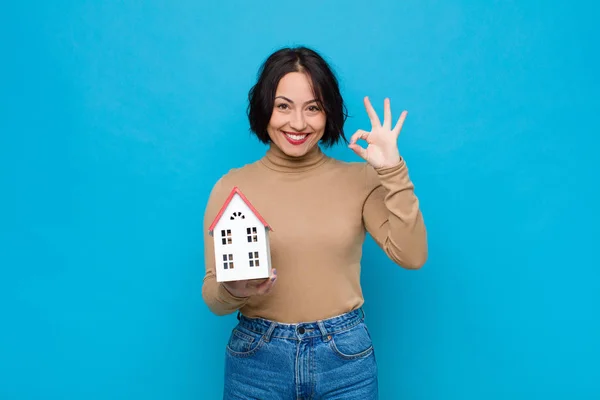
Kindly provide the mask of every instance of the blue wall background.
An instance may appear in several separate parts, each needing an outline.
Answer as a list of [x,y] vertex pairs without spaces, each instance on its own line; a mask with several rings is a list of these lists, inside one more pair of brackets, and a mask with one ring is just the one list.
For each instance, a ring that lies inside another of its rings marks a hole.
[[[14,2],[3,7],[0,26],[2,49],[0,101],[0,399],[215,399],[221,396],[223,349],[235,316],[219,318],[209,314],[200,297],[203,266],[201,220],[211,185],[230,168],[255,160],[266,150],[248,134],[245,97],[260,64],[270,52],[284,45],[304,44],[315,47],[331,61],[339,75],[352,118],[347,123],[348,132],[369,126],[361,98],[369,94],[381,113],[383,98],[390,95],[395,117],[404,107],[410,112],[399,142],[419,194],[429,231],[430,259],[422,271],[406,271],[393,266],[370,240],[366,243],[363,279],[367,314],[378,353],[382,399],[600,399],[600,265],[594,248],[600,236],[598,152],[598,6],[581,2],[376,1],[362,2],[214,2],[149,0],[144,2]],[[327,153],[346,160],[357,160],[350,150],[341,145]]]

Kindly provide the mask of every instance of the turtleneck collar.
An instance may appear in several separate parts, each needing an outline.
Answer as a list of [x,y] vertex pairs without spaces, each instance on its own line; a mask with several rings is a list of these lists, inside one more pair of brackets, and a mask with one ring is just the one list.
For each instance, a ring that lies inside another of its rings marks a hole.
[[286,154],[274,144],[270,142],[270,146],[265,155],[261,160],[262,164],[271,169],[276,171],[292,173],[306,171],[317,167],[326,162],[328,158],[322,151],[318,145],[316,145],[304,155],[299,157],[293,157]]

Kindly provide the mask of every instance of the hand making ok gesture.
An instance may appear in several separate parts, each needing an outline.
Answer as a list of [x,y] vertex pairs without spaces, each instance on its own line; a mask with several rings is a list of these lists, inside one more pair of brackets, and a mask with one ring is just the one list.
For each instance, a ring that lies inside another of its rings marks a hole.
[[[363,101],[372,125],[371,131],[366,131],[360,129],[353,134],[350,140],[349,147],[358,155],[364,159],[375,168],[379,168],[390,167],[398,164],[401,160],[397,143],[398,138],[408,111],[402,112],[394,128],[391,127],[392,119],[390,101],[387,97],[384,102],[384,121],[382,125],[377,115],[367,96]],[[366,149],[355,143],[360,139],[365,140],[368,144]]]

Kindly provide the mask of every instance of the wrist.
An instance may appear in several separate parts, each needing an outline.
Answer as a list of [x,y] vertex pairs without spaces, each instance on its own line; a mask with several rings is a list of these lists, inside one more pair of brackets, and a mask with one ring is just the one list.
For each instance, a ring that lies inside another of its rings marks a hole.
[[398,167],[403,161],[402,157],[398,155],[398,156],[386,161],[375,169],[382,170]]

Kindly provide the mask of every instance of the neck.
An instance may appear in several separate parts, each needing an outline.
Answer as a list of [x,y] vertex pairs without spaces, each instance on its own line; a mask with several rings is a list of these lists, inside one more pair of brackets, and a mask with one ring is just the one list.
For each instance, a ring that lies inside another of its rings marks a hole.
[[270,146],[265,155],[261,160],[264,165],[273,170],[284,172],[301,172],[315,168],[323,164],[327,160],[327,156],[323,153],[318,145],[316,145],[312,148],[303,156],[295,157],[289,155],[285,153],[278,147],[274,144],[270,142]]

